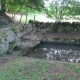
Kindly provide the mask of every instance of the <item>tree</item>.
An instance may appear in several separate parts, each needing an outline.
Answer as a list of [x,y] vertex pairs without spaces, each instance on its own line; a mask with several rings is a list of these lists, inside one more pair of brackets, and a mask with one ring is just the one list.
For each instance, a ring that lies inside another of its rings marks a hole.
[[22,11],[20,12],[31,11],[35,11],[36,10],[41,11],[42,9],[43,7],[44,9],[44,0],[6,0],[6,9],[10,12],[17,12]]
[[0,0],[0,4],[1,8],[0,13],[7,11],[6,10],[13,13],[21,12],[19,11],[23,12],[28,11],[26,12],[31,11],[36,11],[34,10],[38,11],[42,11],[42,10],[44,7],[44,0]]
[[[64,19],[64,16],[67,16],[69,20],[69,17],[71,18],[72,17],[72,18],[75,18],[78,15],[80,14],[80,2],[76,0],[61,0],[61,1],[58,1],[58,0],[55,1],[53,0],[52,1],[49,5],[49,7],[45,9],[45,12],[47,14],[48,17],[56,19],[56,21],[61,21],[62,19]],[[68,17],[68,16],[70,16]]]

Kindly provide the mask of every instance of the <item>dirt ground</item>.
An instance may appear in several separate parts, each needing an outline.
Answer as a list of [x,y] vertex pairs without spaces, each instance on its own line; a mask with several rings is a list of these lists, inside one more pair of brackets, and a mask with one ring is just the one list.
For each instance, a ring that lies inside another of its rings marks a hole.
[[1,56],[0,57],[0,66],[2,66],[6,63],[12,61],[17,58],[17,57],[21,55],[21,50],[13,50],[15,51],[11,54],[6,53],[8,54]]

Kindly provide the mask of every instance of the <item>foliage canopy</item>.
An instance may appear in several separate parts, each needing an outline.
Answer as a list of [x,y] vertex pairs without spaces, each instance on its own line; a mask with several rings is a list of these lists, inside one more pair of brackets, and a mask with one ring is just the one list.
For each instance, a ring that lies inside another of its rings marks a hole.
[[[1,2],[2,7],[3,5],[4,5],[6,10],[8,10],[8,11],[13,13],[16,12],[21,12],[19,11],[23,12],[28,11],[33,11],[37,10],[38,11],[42,11],[42,10],[44,7],[44,0],[0,0]],[[3,11],[3,7],[1,8]],[[3,2],[4,4],[2,4]]]
[[65,18],[64,17],[64,16],[68,16],[66,17],[67,19],[74,18],[78,18],[79,20],[79,17],[75,17],[79,15],[80,15],[80,1],[76,0],[59,0],[61,1],[55,0],[51,0],[51,2],[47,8],[46,6],[45,13],[46,13],[48,17],[56,19],[56,21],[60,21]]

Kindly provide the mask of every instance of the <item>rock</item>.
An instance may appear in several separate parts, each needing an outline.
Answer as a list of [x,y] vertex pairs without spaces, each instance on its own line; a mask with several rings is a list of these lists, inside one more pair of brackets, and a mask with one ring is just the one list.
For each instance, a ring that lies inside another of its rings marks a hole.
[[[4,29],[0,29],[0,55],[5,54],[8,51],[8,52],[10,51],[13,50],[14,47],[16,47],[17,45],[19,45],[20,42],[20,30],[19,27],[16,27],[16,28],[14,27],[13,29],[12,28],[4,28]],[[14,30],[13,29],[14,29]]]
[[8,24],[13,22],[13,21],[10,17],[5,14],[1,14],[3,15],[0,14],[0,28],[1,27],[5,25],[9,25]]
[[10,28],[5,28],[7,29],[3,29],[7,35],[7,39],[9,42],[16,41],[17,40],[17,36],[15,34]]
[[4,31],[0,31],[0,55],[1,55],[7,52],[9,44],[9,42],[7,40],[7,36]]

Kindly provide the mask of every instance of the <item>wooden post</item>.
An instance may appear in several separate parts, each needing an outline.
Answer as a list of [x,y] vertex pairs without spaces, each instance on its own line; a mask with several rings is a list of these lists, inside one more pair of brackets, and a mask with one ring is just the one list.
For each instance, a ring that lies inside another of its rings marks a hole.
[[34,16],[34,22],[35,20],[35,14]]
[[22,12],[21,15],[19,23],[21,23],[22,17]]
[[28,14],[26,12],[26,17],[25,24],[28,24],[27,19]]

